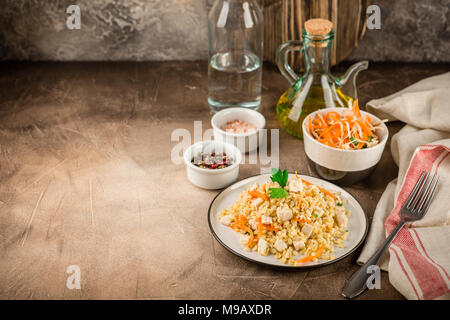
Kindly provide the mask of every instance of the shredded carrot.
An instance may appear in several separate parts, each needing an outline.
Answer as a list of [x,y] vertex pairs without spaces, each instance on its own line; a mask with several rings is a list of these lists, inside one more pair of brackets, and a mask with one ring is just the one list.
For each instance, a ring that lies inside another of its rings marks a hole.
[[255,236],[252,243],[248,244],[249,249],[250,248],[253,248],[257,242],[258,238],[259,237]]
[[248,227],[246,226],[242,226],[242,225],[238,227],[244,231],[248,232],[250,236],[250,238],[247,244],[247,246],[249,246],[253,243],[254,237],[253,231]]
[[311,223],[311,221],[306,219],[293,218],[292,220],[291,218],[291,222],[307,223]]
[[[325,189],[321,188],[322,187],[317,186],[320,191],[328,195],[334,199],[334,200],[338,200],[336,196],[335,196],[330,192]],[[307,181],[303,179],[302,178],[302,182],[308,185],[313,185],[312,183]]]
[[263,198],[264,200],[268,200],[268,196],[265,194],[257,190],[253,190],[249,192],[250,195],[255,198]]
[[332,116],[331,120],[340,120],[341,116],[336,112],[332,111],[327,113],[326,113],[324,117],[325,121],[328,117],[331,117]]
[[356,149],[361,149],[364,145],[366,143],[362,142],[359,142],[357,146],[356,145]]
[[325,248],[325,245],[322,245],[313,255],[307,256],[302,258],[298,260],[297,261],[297,262],[302,263],[308,262],[314,260],[314,259],[319,257]]
[[311,136],[312,134],[312,129],[313,127],[311,117],[309,117],[309,129]]
[[258,236],[261,238],[263,234],[263,227],[261,221],[261,217],[259,217],[258,220]]
[[307,184],[308,185],[312,185],[312,183],[310,183],[310,182],[303,179],[301,179],[303,183]]
[[357,121],[357,122],[360,126],[365,134],[368,136],[370,136],[372,133],[369,127],[365,122],[366,121],[358,120]]
[[367,115],[363,117],[358,104],[358,100],[355,100],[351,109],[343,109],[342,115],[335,111],[330,111],[323,114],[320,111],[316,113],[315,117],[310,116],[308,120],[309,126],[309,132],[313,138],[321,143],[334,148],[357,150],[368,146],[367,143],[371,141],[366,139],[370,138],[378,138],[375,133],[375,129],[371,122],[372,122],[371,118]]
[[238,227],[238,216],[236,213],[234,216],[235,220],[234,218],[234,223],[231,227],[232,229],[237,231]]
[[358,100],[355,100],[354,104],[353,105],[353,110],[352,108],[353,113],[354,113],[359,117],[361,117],[360,109],[358,104]]
[[319,190],[333,198],[334,200],[338,200],[336,196],[335,196],[330,192],[320,187],[319,188],[318,186]]

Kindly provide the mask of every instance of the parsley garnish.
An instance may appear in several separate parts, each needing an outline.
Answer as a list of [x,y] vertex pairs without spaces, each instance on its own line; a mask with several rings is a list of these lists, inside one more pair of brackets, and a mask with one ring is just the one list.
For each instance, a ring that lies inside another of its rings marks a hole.
[[288,192],[283,188],[269,188],[270,196],[270,198],[283,198],[287,196],[288,194]]
[[277,169],[272,169],[272,173],[271,180],[274,182],[278,182],[278,184],[282,187],[286,186],[286,185],[288,181],[288,174],[287,170],[284,170],[282,173],[281,169],[275,170]]
[[286,185],[288,181],[288,174],[287,170],[281,171],[280,169],[276,170],[277,169],[272,169],[272,174],[271,178],[272,182],[277,182],[280,186],[280,188],[269,188],[270,196],[270,198],[280,198],[287,197],[288,193],[284,188]]

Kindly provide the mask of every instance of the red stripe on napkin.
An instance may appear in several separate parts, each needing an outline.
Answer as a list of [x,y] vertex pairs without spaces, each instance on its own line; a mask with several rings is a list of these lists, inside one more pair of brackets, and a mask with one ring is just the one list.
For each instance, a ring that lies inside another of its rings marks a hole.
[[[414,277],[418,286],[423,294],[423,299],[433,299],[443,295],[449,292],[446,282],[437,268],[433,263],[420,253],[412,237],[410,229],[405,227],[399,233],[394,241],[394,243],[401,251],[405,259],[403,262],[408,264],[409,268],[412,272],[407,272],[403,266],[397,253],[395,253],[403,271],[408,279],[416,294],[418,290],[409,277]],[[423,171],[431,171],[436,163],[435,171],[437,171],[440,165],[447,156],[450,151],[448,148],[438,145],[425,145],[417,149],[410,164],[401,190],[397,199],[396,206],[389,216],[385,223],[386,230],[390,233],[400,220],[399,215],[400,210],[411,192]],[[421,243],[420,236],[416,233],[417,237]]]
[[390,247],[390,251],[394,252],[398,262],[403,272],[408,280],[410,284],[413,289],[414,292],[418,299],[420,299],[419,295],[417,291],[417,290],[413,284],[413,283],[408,273],[409,272],[406,272],[405,268],[399,256],[399,255],[396,250],[392,247]]
[[419,236],[419,235],[415,229],[410,230],[415,234],[422,249],[425,254],[429,260],[433,262],[436,266],[440,268],[446,276],[449,281],[450,279],[450,278],[446,270],[439,264],[430,257],[425,248]]

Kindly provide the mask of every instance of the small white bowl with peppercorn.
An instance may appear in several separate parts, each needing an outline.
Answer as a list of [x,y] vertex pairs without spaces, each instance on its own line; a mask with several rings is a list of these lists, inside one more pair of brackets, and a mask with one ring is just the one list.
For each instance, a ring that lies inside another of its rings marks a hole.
[[206,189],[220,189],[229,185],[237,180],[239,172],[239,168],[242,158],[241,152],[234,145],[221,141],[209,140],[207,141],[201,141],[190,146],[184,153],[184,159],[187,169],[187,176],[190,182],[199,187]]
[[259,136],[260,130],[265,128],[266,122],[265,117],[260,113],[254,110],[239,107],[237,108],[228,108],[217,113],[212,117],[211,122],[214,134],[214,139],[227,142],[236,146],[241,152],[245,153],[254,151],[259,147],[261,140]]

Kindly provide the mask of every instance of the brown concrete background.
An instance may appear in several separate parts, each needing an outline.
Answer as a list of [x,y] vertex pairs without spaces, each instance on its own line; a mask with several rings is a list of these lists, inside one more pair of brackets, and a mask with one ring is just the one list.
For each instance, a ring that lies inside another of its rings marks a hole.
[[[59,60],[64,61],[107,60],[198,60],[207,58],[207,14],[214,0],[51,0],[3,0],[0,12],[0,60]],[[372,0],[381,8],[381,30],[368,30],[356,51],[349,58],[350,60],[399,61],[450,62],[450,0]],[[78,4],[81,9],[81,30],[68,30],[65,23],[67,17],[66,8],[71,4]]]
[[[179,127],[193,131],[193,120],[202,120],[205,128],[210,128],[210,113],[206,102],[207,81],[206,62],[122,63],[3,63],[0,69],[0,299],[88,299],[115,298],[126,299],[341,299],[340,292],[345,282],[358,267],[355,263],[356,253],[337,263],[320,269],[302,272],[283,272],[267,269],[238,258],[221,247],[210,234],[206,220],[207,208],[218,191],[206,191],[192,186],[186,178],[184,166],[172,164],[169,154],[177,142],[171,142],[171,133]],[[369,70],[362,72],[358,80],[359,92],[362,102],[389,94],[425,77],[448,71],[450,65],[410,64],[373,64]],[[396,176],[397,170],[387,148],[375,173],[364,182],[347,189],[357,199],[370,218],[387,183]],[[279,128],[274,106],[287,84],[277,70],[267,66],[264,70],[263,93],[261,112],[266,116],[268,128]],[[280,131],[280,167],[311,175],[306,163],[302,142]],[[399,299],[403,297],[389,284],[387,274],[382,274],[382,289],[366,292],[360,299]],[[70,264],[81,267],[81,290],[68,290],[66,269]],[[259,165],[242,165],[239,179],[259,173]],[[402,123],[389,124],[390,134],[397,132]],[[347,66],[343,65],[336,72],[343,72]]]

